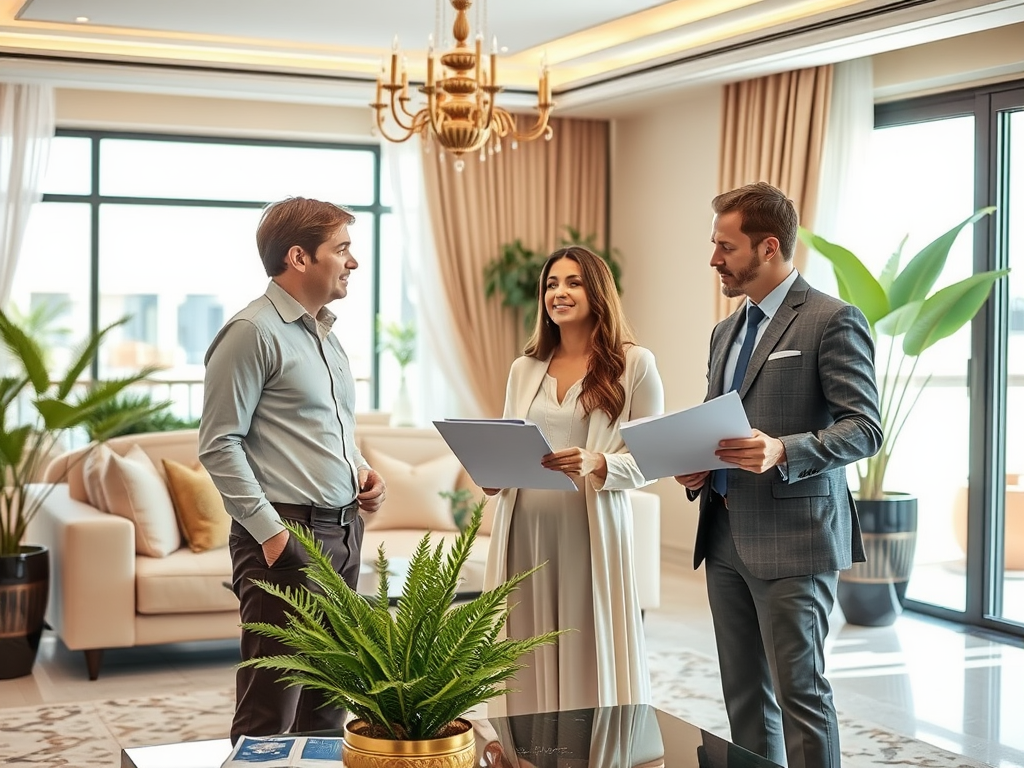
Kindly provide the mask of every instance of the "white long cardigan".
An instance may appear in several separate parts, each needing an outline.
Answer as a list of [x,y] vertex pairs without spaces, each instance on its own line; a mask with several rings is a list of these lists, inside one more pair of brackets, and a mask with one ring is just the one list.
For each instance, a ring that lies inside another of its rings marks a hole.
[[[650,688],[645,643],[636,586],[634,564],[632,508],[626,491],[648,485],[620,436],[618,421],[612,423],[604,411],[594,410],[591,414],[585,449],[605,455],[608,471],[603,485],[592,474],[586,477],[586,499],[589,521],[597,650],[599,706],[650,702]],[[626,365],[622,380],[626,392],[622,421],[662,414],[664,409],[664,391],[652,352],[633,345],[627,349]],[[508,377],[504,418],[525,418],[547,372],[548,362],[525,356],[514,361]],[[486,590],[505,581],[510,521],[517,497],[516,489],[503,489],[498,496],[484,582]],[[500,709],[504,696],[493,702]],[[492,705],[491,714],[499,714]]]

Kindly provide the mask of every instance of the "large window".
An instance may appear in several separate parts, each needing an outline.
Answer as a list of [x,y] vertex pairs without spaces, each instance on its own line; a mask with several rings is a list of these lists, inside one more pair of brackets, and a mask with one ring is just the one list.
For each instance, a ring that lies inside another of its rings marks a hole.
[[906,232],[911,236],[903,254],[911,254],[981,206],[996,206],[996,213],[962,235],[950,256],[941,284],[963,278],[973,271],[1012,268],[971,326],[938,344],[923,355],[917,375],[932,377],[924,395],[900,437],[900,452],[890,471],[893,489],[908,490],[919,497],[919,535],[914,567],[907,593],[911,606],[924,612],[1024,636],[1024,435],[1018,426],[1024,422],[1024,157],[1024,83],[1015,83],[877,107],[873,147],[876,205],[871,218],[872,233],[878,244],[876,270]]
[[59,131],[53,143],[42,203],[34,207],[10,298],[16,313],[45,317],[47,342],[58,367],[85,332],[128,317],[110,336],[95,363],[94,376],[114,377],[144,365],[160,365],[158,397],[171,396],[180,415],[195,417],[201,409],[203,361],[206,348],[225,320],[263,292],[268,281],[255,248],[255,230],[264,204],[291,195],[334,201],[355,211],[357,221],[350,228],[359,269],[352,276],[349,297],[330,306],[340,319],[334,328],[349,356],[357,383],[357,409],[377,408],[381,393],[374,317],[381,309],[381,296],[403,297],[402,269],[380,268],[400,261],[399,244],[380,234],[390,217],[378,146],[245,140],[73,131]]

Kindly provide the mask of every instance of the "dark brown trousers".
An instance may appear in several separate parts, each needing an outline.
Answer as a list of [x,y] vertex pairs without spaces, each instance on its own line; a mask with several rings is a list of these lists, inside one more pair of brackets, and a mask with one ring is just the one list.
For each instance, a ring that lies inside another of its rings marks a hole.
[[[278,734],[342,728],[346,710],[324,705],[322,694],[279,682],[280,671],[240,667],[236,673],[236,704],[230,735],[233,744],[242,736],[269,736]],[[233,591],[239,599],[241,622],[285,623],[287,605],[250,582],[257,579],[285,586],[312,586],[301,569],[308,561],[305,551],[293,536],[273,567],[267,567],[261,545],[237,522],[233,522],[229,542],[233,571]],[[336,569],[350,587],[356,588],[359,570],[363,522],[358,515],[348,526],[298,519],[322,542]],[[240,649],[242,659],[292,653],[291,649],[275,640],[243,630]],[[282,519],[292,519],[290,515],[282,513]]]

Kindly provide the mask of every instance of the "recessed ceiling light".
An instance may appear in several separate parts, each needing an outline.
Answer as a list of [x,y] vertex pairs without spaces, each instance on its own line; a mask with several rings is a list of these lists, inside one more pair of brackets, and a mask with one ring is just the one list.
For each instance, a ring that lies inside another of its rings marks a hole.
[[77,16],[74,20],[78,23],[88,23],[90,20],[90,18],[86,16]]

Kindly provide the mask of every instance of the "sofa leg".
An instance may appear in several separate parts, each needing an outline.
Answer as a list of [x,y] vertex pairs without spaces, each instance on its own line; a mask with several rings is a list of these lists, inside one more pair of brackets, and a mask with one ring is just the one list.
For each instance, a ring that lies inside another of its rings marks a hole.
[[102,661],[103,649],[86,649],[84,652],[86,660],[87,668],[90,681],[95,681],[98,677]]

